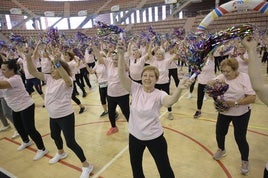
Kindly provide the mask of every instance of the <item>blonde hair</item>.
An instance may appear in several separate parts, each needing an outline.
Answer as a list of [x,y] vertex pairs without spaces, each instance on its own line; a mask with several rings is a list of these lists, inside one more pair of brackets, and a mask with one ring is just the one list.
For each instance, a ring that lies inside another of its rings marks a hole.
[[153,71],[155,74],[156,80],[160,79],[159,78],[159,74],[160,76],[158,68],[154,66],[152,66],[148,65],[150,66],[145,66],[142,71],[141,76],[142,76],[145,71]]
[[227,66],[230,66],[233,71],[239,70],[238,69],[239,65],[237,60],[234,58],[227,58],[229,59],[224,59],[220,64],[220,68]]

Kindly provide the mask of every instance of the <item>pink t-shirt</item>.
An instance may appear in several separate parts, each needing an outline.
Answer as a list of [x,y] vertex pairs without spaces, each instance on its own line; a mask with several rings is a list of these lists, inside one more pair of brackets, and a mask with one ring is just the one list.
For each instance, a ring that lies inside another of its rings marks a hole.
[[46,58],[42,57],[41,60],[41,68],[42,72],[47,74],[50,73],[51,73],[52,67],[52,63],[50,59],[48,58]]
[[[238,62],[239,66],[238,71],[241,72],[248,73],[248,63],[246,62],[242,59],[241,58],[240,56],[237,56],[236,59]],[[246,52],[243,56],[244,58],[248,58],[248,54]]]
[[[108,82],[108,88],[107,92],[108,96],[115,97],[123,96],[129,94],[129,92],[121,85],[118,73],[118,67],[116,67],[113,65],[113,61],[110,59],[108,58],[104,60],[105,65],[107,66]],[[125,74],[128,78],[128,74],[126,71]]]
[[[132,58],[134,57],[130,57],[129,62],[129,67],[130,75],[132,79],[137,81],[141,80],[141,74],[145,64],[145,56],[142,57],[137,59]],[[134,61],[136,60],[136,62]]]
[[85,62],[88,63],[94,63],[95,62],[94,55],[93,54],[89,54],[89,50],[87,48],[85,51],[85,56],[84,54],[85,58]]
[[[237,101],[245,97],[245,95],[256,95],[256,94],[252,87],[248,74],[240,72],[238,76],[234,79],[230,80],[227,80],[223,74],[218,75],[216,78],[217,79],[224,80],[229,86],[229,88],[224,95],[224,99],[228,101],[228,100]],[[239,116],[244,114],[249,111],[250,106],[249,104],[247,105],[238,105],[238,107],[232,107],[227,111],[221,113],[225,115],[235,116]]]
[[96,62],[96,64],[93,69],[96,73],[98,82],[99,83],[107,82],[108,81],[107,78],[108,77],[107,74],[107,69],[105,65],[103,64],[98,63],[100,62]]
[[159,119],[160,113],[160,109],[162,106],[163,100],[167,93],[163,91],[156,89],[154,89],[154,91],[150,93],[145,92],[142,85],[132,81],[131,88],[132,99],[132,103],[130,106],[130,115],[129,122],[128,126],[130,134],[141,140],[150,140],[159,137],[162,133],[163,135],[163,127],[161,126],[160,117]]
[[23,110],[34,104],[34,102],[32,98],[28,93],[26,90],[20,75],[15,75],[11,77],[7,79],[6,79],[9,83],[11,86],[12,87],[5,90],[4,91],[4,97],[7,103],[7,104],[13,111],[18,112]]
[[215,62],[212,60],[207,59],[206,63],[205,64],[202,69],[201,73],[198,76],[198,83],[202,84],[206,84],[214,78],[215,78],[215,71],[214,73]]
[[168,75],[169,71],[169,66],[172,61],[171,60],[166,58],[163,60],[157,60],[154,56],[153,59],[149,62],[151,66],[154,66],[158,68],[159,72],[159,80],[158,78],[157,84],[164,84],[169,83],[169,79]]
[[71,87],[67,86],[65,82],[62,78],[55,80],[52,76],[48,74],[44,74],[46,85],[45,100],[45,104],[46,108],[48,111],[49,117],[55,119],[55,118],[59,118],[72,114],[74,111],[72,106],[71,99],[73,87]]
[[[29,79],[36,78],[30,74],[27,67],[27,62],[25,58],[19,58],[17,61],[18,63],[23,65],[23,69],[25,74],[26,79]],[[35,67],[36,65],[36,60],[33,59],[32,61],[34,65]]]
[[75,60],[72,60],[66,63],[68,64],[72,74],[72,78],[74,82],[76,79],[75,78],[75,74],[79,73],[78,72],[78,69],[77,64]]

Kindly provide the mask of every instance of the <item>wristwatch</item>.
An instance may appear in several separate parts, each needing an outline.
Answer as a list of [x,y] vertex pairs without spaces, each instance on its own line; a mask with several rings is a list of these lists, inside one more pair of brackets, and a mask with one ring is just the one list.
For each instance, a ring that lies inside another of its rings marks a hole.
[[236,100],[234,104],[235,104],[235,107],[238,107],[238,102]]
[[61,65],[59,61],[58,60],[55,64],[55,68],[59,68]]

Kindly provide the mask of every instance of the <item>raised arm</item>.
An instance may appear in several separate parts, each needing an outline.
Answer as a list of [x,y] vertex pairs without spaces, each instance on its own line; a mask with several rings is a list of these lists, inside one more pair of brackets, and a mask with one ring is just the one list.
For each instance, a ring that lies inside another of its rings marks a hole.
[[32,58],[33,57],[30,52],[29,52],[25,54],[25,58],[27,62],[27,67],[30,74],[39,79],[43,81],[44,81],[44,75],[43,73],[38,71],[33,63]]
[[257,58],[256,56],[258,56],[256,50],[257,46],[257,42],[252,38],[248,38],[250,37],[243,39],[242,43],[246,48],[248,52],[248,72],[251,82],[252,86],[260,100],[267,105],[268,105],[268,85],[266,84],[264,84],[264,80],[260,69],[261,67],[260,62]]
[[104,64],[104,60],[101,54],[99,49],[95,46],[93,46],[92,50],[93,48],[93,53],[96,57],[100,64]]
[[56,56],[54,60],[52,61],[53,65],[54,63],[55,69],[56,70],[60,73],[59,74],[61,77],[65,82],[67,86],[72,87],[73,83],[73,82],[67,72],[64,68],[63,66],[62,68],[62,64],[59,56]]
[[131,82],[130,78],[126,77],[125,73],[126,69],[126,66],[124,56],[124,48],[120,46],[117,47],[118,55],[118,73],[120,81],[120,82],[125,89],[129,92],[131,91]]
[[168,95],[164,98],[163,102],[163,106],[168,107],[172,106],[175,102],[176,103],[181,95],[183,89],[188,89],[192,82],[190,79],[183,78],[185,79],[181,79],[179,84],[177,88],[175,90],[172,95]]

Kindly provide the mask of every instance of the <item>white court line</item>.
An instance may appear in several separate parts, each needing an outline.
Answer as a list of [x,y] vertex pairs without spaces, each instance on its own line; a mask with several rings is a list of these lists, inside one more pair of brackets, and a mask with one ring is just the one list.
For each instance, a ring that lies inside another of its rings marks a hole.
[[[100,170],[95,174],[94,174],[92,178],[98,178],[100,175],[101,174],[120,157],[124,154],[124,152],[128,150],[128,145],[120,151],[114,158],[105,165],[103,166],[101,170]],[[188,93],[190,92],[186,92],[182,95],[181,96],[178,101],[180,101],[182,98],[183,97]],[[168,112],[166,111],[160,115],[160,118]]]
[[128,146],[126,146],[123,150],[119,152],[116,156],[103,167],[98,173],[94,174],[92,178],[96,178],[102,173],[113,163],[122,155],[123,155],[123,154],[127,149],[128,151]]

